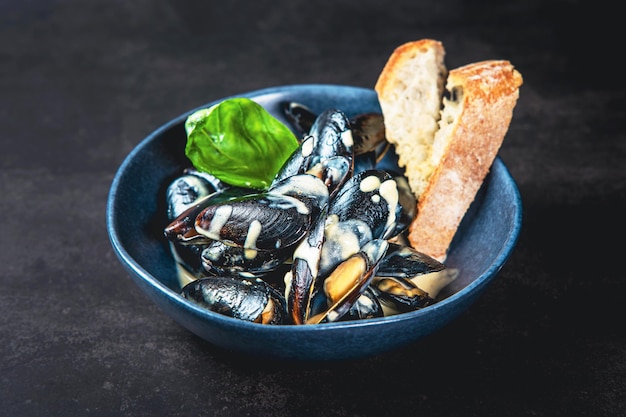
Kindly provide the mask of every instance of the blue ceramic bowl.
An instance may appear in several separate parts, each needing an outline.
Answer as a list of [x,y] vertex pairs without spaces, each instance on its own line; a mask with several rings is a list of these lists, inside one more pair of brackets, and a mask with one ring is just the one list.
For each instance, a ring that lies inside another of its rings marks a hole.
[[[374,319],[301,326],[290,325],[278,326],[257,324],[232,318],[199,307],[180,297],[175,264],[163,235],[163,229],[166,224],[165,189],[190,164],[184,154],[185,141],[184,121],[195,109],[163,125],[143,140],[125,159],[112,182],[107,207],[107,227],[110,240],[117,256],[138,286],[169,316],[189,330],[215,345],[228,350],[277,359],[318,360],[337,360],[370,356],[402,347],[428,335],[449,323],[476,301],[506,262],[515,246],[521,226],[521,200],[516,184],[502,161],[497,157],[491,170],[464,219],[451,246],[445,265],[459,270],[459,276],[442,291],[436,304],[414,312]],[[318,113],[332,107],[342,109],[349,117],[366,112],[381,112],[376,94],[372,89],[332,85],[292,85],[261,90],[239,95],[249,97],[261,104],[272,114],[286,123],[278,104],[284,100],[302,102]]]

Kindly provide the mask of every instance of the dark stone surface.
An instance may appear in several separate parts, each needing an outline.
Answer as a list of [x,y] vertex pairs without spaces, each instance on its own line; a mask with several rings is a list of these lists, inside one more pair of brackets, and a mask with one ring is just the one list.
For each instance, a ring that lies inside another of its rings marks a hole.
[[[199,416],[387,416],[622,416],[626,414],[625,272],[621,263],[626,207],[626,89],[621,81],[619,13],[599,2],[559,1],[333,1],[133,1],[25,0],[0,2],[0,265],[0,414],[8,416],[128,415]],[[372,87],[389,54],[400,43],[425,37],[440,39],[446,47],[449,68],[490,57],[511,59],[526,79],[501,155],[519,185],[524,205],[524,225],[517,248],[499,276],[475,306],[444,330],[404,349],[369,359],[336,363],[262,363],[215,349],[163,315],[134,285],[113,254],[104,226],[107,191],[120,162],[143,137],[174,116],[226,95],[277,85],[300,83],[330,83]]]

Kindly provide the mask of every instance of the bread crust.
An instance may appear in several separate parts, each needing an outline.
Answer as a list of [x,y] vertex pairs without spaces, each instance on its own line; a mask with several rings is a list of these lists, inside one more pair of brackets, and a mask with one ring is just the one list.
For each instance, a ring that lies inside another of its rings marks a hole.
[[405,64],[406,61],[416,54],[423,53],[433,50],[437,56],[440,56],[442,62],[445,55],[445,50],[441,41],[430,39],[421,39],[415,41],[407,42],[397,47],[393,52],[387,61],[380,74],[375,85],[375,89],[383,99],[392,89],[391,85],[398,81],[397,73],[397,69]]
[[[439,124],[452,123],[446,130],[446,145],[423,193],[418,197],[417,214],[409,228],[408,237],[410,243],[417,250],[425,253],[441,261],[446,259],[449,246],[461,221],[488,173],[508,130],[515,105],[519,96],[519,88],[523,82],[522,76],[508,60],[489,60],[470,64],[451,70],[448,75],[446,89],[459,100],[460,109],[450,121],[443,117]],[[441,114],[445,114],[445,105]]]

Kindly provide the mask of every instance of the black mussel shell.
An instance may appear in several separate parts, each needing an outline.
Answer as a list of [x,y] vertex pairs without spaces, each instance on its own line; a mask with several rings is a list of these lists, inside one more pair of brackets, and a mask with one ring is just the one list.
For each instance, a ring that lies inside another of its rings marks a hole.
[[234,187],[229,187],[198,199],[168,224],[164,229],[164,234],[167,239],[171,241],[180,243],[189,242],[194,242],[197,235],[195,229],[195,222],[198,215],[206,208],[210,206],[234,199],[241,198],[245,196],[256,195],[258,191],[246,188]]
[[384,311],[379,299],[378,290],[371,286],[371,283],[359,297],[346,314],[340,319],[341,321],[370,319],[384,316]]
[[210,310],[226,316],[257,323],[268,324],[285,324],[288,319],[284,298],[277,290],[261,279],[241,279],[229,277],[208,277],[188,283],[181,291],[181,295],[190,301]]
[[291,251],[287,250],[271,250],[249,249],[238,246],[228,245],[220,241],[213,241],[212,243],[203,247],[199,257],[203,271],[207,274],[222,276],[261,277],[281,267],[291,256]]
[[282,102],[280,105],[283,112],[287,119],[299,134],[308,134],[317,117],[316,113],[306,106],[300,103],[294,102]]
[[411,247],[390,243],[388,251],[378,266],[377,275],[383,277],[393,277],[410,279],[420,275],[441,271],[446,268],[444,264],[428,255],[418,251]]
[[335,198],[330,204],[329,213],[338,216],[340,221],[355,219],[365,222],[369,227],[375,240],[379,238],[385,239],[390,237],[396,230],[397,219],[401,212],[397,187],[395,180],[389,173],[379,170],[367,170],[359,173],[350,178],[338,192]]
[[312,309],[313,296],[319,279],[319,264],[321,256],[321,250],[324,238],[324,234],[326,219],[326,211],[322,211],[316,221],[306,238],[302,240],[296,248],[293,254],[293,262],[290,271],[286,274],[284,279],[286,287],[287,307],[293,321],[297,324],[303,324],[307,319]]
[[184,174],[171,182],[166,191],[167,211],[167,218],[172,221],[192,205],[199,199],[207,196],[215,191],[212,185],[204,179],[195,175],[189,174]]
[[310,130],[309,135],[314,137],[315,141],[309,167],[310,167],[325,159],[338,156],[353,157],[353,139],[348,118],[341,110],[335,109],[328,109],[318,116]]
[[380,278],[376,277],[372,285],[379,291],[379,299],[383,303],[387,304],[399,312],[407,312],[420,309],[432,304],[434,299],[408,279],[402,278],[386,277]]
[[382,113],[365,113],[356,116],[350,120],[350,124],[352,132],[354,144],[354,151],[356,155],[363,154],[374,151],[386,142],[385,129]]
[[316,209],[312,201],[275,193],[265,193],[260,196],[250,196],[215,205],[210,205],[200,212],[195,221],[195,230],[210,239],[223,241],[224,243],[249,249],[274,250],[281,250],[297,243],[303,238],[310,226]]
[[362,249],[341,263],[323,282],[323,291],[327,298],[328,308],[323,312],[307,319],[307,323],[312,324],[338,321],[349,311],[352,306],[368,287],[374,277],[377,266],[388,248],[388,241],[381,239],[374,239],[364,245]]

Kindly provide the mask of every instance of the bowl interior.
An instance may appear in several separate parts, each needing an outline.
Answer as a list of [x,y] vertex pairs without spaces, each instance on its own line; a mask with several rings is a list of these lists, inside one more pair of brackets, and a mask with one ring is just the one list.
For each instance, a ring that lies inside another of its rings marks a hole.
[[[185,141],[184,120],[194,109],[162,126],[147,137],[129,154],[120,167],[112,184],[107,207],[107,227],[112,244],[118,257],[142,289],[156,302],[182,324],[210,341],[229,348],[234,344],[236,349],[255,350],[244,343],[245,337],[234,340],[246,333],[285,337],[284,331],[295,332],[299,344],[308,332],[319,338],[323,329],[334,329],[329,333],[351,331],[360,328],[369,328],[392,323],[410,321],[415,327],[415,334],[401,338],[395,345],[407,343],[431,332],[450,321],[472,302],[506,262],[516,242],[521,224],[521,201],[516,185],[502,161],[498,157],[463,221],[451,246],[446,265],[459,270],[459,277],[441,292],[439,302],[431,307],[412,313],[361,322],[334,323],[314,326],[267,326],[243,322],[192,306],[178,295],[179,288],[175,264],[162,231],[166,224],[165,191],[170,182],[182,173],[190,164],[184,154]],[[278,106],[284,101],[298,101],[319,113],[331,107],[342,109],[349,117],[362,113],[381,111],[374,90],[355,87],[327,85],[296,85],[266,89],[239,95],[250,97],[262,105],[277,118],[289,125]],[[359,356],[393,348],[394,344],[381,341],[368,350],[354,348],[343,355]],[[318,342],[318,353],[308,355],[315,358],[331,356],[337,342]],[[263,352],[275,356],[303,356],[281,345],[280,349],[266,348]],[[433,321],[425,318],[431,312],[440,315]],[[422,324],[413,323],[422,319]]]

